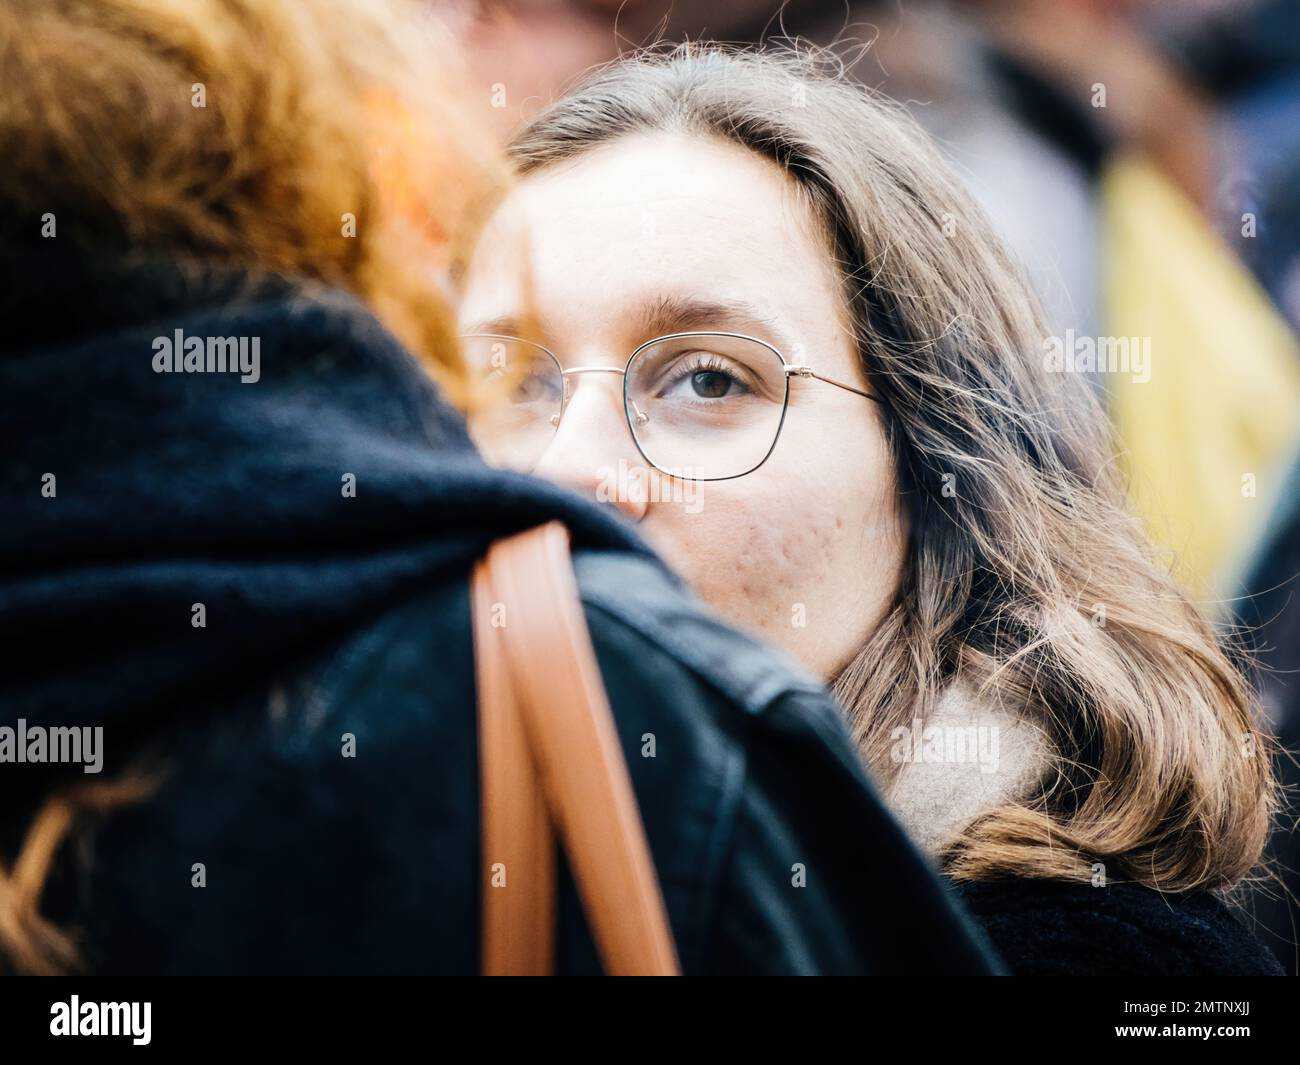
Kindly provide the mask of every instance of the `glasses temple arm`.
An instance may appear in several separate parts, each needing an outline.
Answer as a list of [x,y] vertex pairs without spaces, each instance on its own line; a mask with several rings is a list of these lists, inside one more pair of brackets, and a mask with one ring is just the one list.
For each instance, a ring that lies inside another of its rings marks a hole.
[[879,403],[879,398],[873,394],[848,384],[815,372],[811,367],[799,365],[787,365],[786,370],[787,376],[791,375],[803,377],[811,377],[821,381],[871,400]]

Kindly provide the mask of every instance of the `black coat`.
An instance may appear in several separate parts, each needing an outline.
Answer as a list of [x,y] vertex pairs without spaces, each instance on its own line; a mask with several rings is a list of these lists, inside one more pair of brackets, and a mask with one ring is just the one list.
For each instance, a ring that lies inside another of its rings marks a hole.
[[[998,964],[875,796],[834,705],[806,675],[767,650],[711,620],[614,513],[541,482],[488,469],[473,451],[462,423],[403,350],[356,301],[335,292],[221,276],[189,276],[155,265],[98,267],[51,253],[8,263],[0,349],[0,648],[0,725],[103,726],[104,774],[92,779],[72,767],[0,764],[0,852],[12,857],[38,796],[53,787],[154,767],[162,776],[153,799],[107,817],[82,848],[66,848],[44,900],[53,917],[82,930],[90,968],[104,972],[473,972],[478,968],[479,910],[486,874],[479,850],[475,700],[467,586],[468,567],[495,537],[557,517],[574,532],[579,585],[686,972],[988,972]],[[235,373],[155,373],[154,338],[183,335],[260,338],[260,380],[244,384]],[[599,964],[567,872],[558,906],[558,970],[591,973]],[[645,734],[655,735],[655,758],[642,757]]]
[[1268,949],[1258,943],[1244,914],[1207,890],[1173,895],[1130,883],[1096,887],[1089,884],[1027,879],[992,881],[963,885],[959,892],[1003,958],[1012,976],[1233,976],[1282,975],[1281,967]]

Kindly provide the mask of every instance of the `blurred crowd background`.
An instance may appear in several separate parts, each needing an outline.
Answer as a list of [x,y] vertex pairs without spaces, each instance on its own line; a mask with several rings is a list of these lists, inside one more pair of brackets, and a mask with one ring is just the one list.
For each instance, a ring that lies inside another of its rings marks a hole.
[[[837,50],[851,77],[903,103],[938,141],[1026,267],[1055,335],[1066,348],[1082,337],[1150,354],[1146,372],[1093,372],[1097,393],[1110,412],[1135,507],[1171,564],[1224,629],[1245,634],[1258,665],[1265,708],[1285,745],[1300,749],[1300,603],[1295,602],[1300,570],[1300,203],[1300,0],[676,0],[432,0],[459,33],[502,138],[592,66],[656,41],[688,38],[747,43],[795,38]],[[1290,942],[1298,914],[1276,884],[1255,905],[1265,920]],[[1274,857],[1284,874],[1299,864],[1289,814]],[[1274,940],[1273,949],[1294,972],[1294,951]]]

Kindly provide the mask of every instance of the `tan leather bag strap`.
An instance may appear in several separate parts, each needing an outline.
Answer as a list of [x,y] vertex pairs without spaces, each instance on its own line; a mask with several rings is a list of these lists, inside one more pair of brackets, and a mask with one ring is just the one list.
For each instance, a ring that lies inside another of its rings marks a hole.
[[680,971],[663,900],[580,602],[571,564],[567,531],[556,522],[495,543],[474,574],[475,642],[479,684],[484,855],[490,872],[499,861],[504,865],[505,886],[485,889],[483,970],[490,973],[551,971],[554,949],[554,851],[549,829],[539,827],[549,813],[562,841],[606,972],[615,975],[672,975]]
[[486,975],[550,975],[554,967],[555,883],[555,839],[536,768],[519,718],[499,626],[504,617],[494,615],[495,595],[481,562],[475,566],[472,585],[476,666],[478,690],[482,829],[482,856],[488,871],[488,885],[484,892],[482,969]]

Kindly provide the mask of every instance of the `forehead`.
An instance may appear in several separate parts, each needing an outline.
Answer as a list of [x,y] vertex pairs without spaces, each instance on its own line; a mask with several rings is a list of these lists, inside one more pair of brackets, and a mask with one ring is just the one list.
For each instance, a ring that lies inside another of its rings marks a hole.
[[837,280],[811,212],[793,183],[773,164],[736,145],[686,135],[658,134],[628,136],[524,179],[493,216],[474,254],[464,291],[462,325],[525,312],[530,303],[555,331],[592,330],[626,321],[630,309],[669,300],[748,303],[784,324],[788,332],[800,333],[837,311]]

